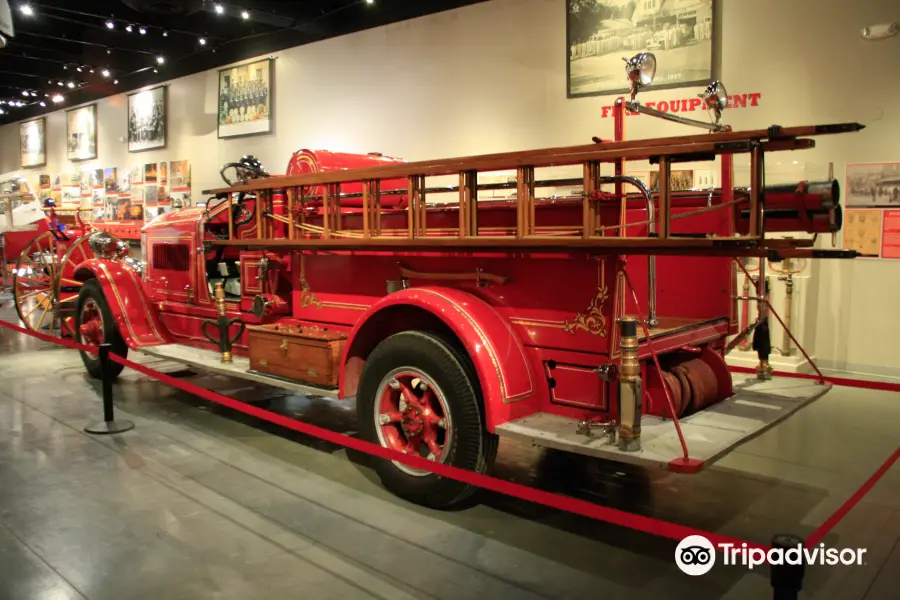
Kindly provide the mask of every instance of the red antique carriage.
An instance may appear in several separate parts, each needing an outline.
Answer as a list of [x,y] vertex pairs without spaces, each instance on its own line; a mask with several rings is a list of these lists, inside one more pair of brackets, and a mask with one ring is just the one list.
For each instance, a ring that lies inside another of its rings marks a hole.
[[[109,342],[118,355],[136,350],[218,372],[345,401],[355,398],[362,436],[384,446],[483,473],[490,468],[500,436],[518,437],[542,446],[693,472],[826,391],[826,387],[802,383],[767,391],[765,380],[755,384],[751,402],[734,383],[722,356],[752,329],[763,360],[768,342],[762,312],[746,331],[738,332],[735,262],[741,257],[841,258],[854,253],[814,249],[812,239],[772,239],[767,232],[835,232],[842,225],[838,186],[832,181],[768,189],[764,185],[764,158],[767,153],[811,148],[813,136],[858,131],[857,123],[734,132],[718,122],[728,97],[716,82],[703,94],[716,122],[706,123],[660,113],[631,98],[616,101],[616,140],[578,146],[410,163],[382,156],[301,151],[292,156],[286,175],[269,176],[251,159],[233,165],[241,181],[214,191],[209,205],[163,214],[142,229],[143,266],[122,259],[124,248],[103,232],[91,236],[92,255],[65,278],[81,285],[77,301],[64,305],[83,343]],[[380,459],[376,468],[386,486],[399,495],[435,507],[448,507],[470,494],[470,486]],[[665,118],[709,130],[701,135],[622,141],[625,112]],[[673,164],[719,158],[723,184],[715,190],[671,192],[669,178]],[[624,174],[626,161],[648,159],[660,169],[658,192]],[[653,56],[643,54],[627,63],[635,90],[652,79]],[[734,188],[731,163],[735,154],[750,155],[750,188]],[[88,371],[100,374],[98,358],[83,353]],[[561,177],[542,174],[568,166],[578,170]]]
[[[3,250],[4,284],[11,283],[15,308],[20,319],[28,329],[70,337],[74,334],[71,310],[65,310],[67,305],[74,306],[81,284],[73,279],[76,267],[85,260],[93,256],[88,247],[89,236],[97,230],[81,219],[79,208],[68,209],[55,207],[52,201],[42,202],[32,196],[8,196],[10,215],[14,204],[28,203],[41,206],[28,214],[43,213],[43,217],[24,223],[11,223],[7,231],[3,232]],[[68,318],[60,318],[63,313]]]

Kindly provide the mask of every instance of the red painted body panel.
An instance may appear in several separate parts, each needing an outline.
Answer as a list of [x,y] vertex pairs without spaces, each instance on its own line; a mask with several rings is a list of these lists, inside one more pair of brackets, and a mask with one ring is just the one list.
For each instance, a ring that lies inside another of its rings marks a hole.
[[144,346],[151,346],[169,343],[173,340],[160,321],[157,311],[153,309],[144,291],[144,287],[136,272],[122,261],[95,258],[85,261],[79,265],[75,272],[75,278],[80,281],[95,278],[101,285],[119,330],[129,347],[133,349]]

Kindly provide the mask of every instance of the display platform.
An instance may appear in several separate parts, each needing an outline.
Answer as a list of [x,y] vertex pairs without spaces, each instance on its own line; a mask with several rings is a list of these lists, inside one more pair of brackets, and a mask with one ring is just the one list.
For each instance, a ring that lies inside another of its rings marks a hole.
[[[753,375],[733,374],[735,392],[733,396],[699,412],[679,420],[690,457],[701,461],[707,465],[726,454],[737,446],[762,433],[829,391],[832,387],[805,380],[778,378],[760,382]],[[641,451],[625,452],[607,442],[607,438],[599,432],[590,437],[578,432],[579,420],[542,413],[497,426],[497,433],[541,446],[602,458],[643,465],[668,466],[670,462],[683,454],[673,421],[645,415],[641,422]]]

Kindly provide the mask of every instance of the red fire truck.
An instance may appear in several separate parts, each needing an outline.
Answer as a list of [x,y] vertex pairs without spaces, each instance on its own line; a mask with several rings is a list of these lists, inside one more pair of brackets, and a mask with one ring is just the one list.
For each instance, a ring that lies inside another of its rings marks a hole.
[[[756,290],[759,315],[744,331],[738,331],[736,265],[743,258],[852,258],[852,251],[816,249],[813,238],[771,238],[771,232],[829,233],[841,229],[840,189],[834,180],[766,188],[764,160],[769,153],[812,148],[816,136],[859,131],[858,123],[734,131],[719,122],[728,97],[721,83],[713,82],[702,96],[713,117],[708,123],[659,112],[638,102],[637,91],[651,83],[656,59],[645,52],[626,63],[633,95],[615,102],[616,136],[585,145],[416,162],[380,156],[304,150],[294,153],[284,175],[271,175],[249,156],[222,169],[229,187],[207,191],[209,204],[164,214],[142,228],[143,265],[126,259],[127,247],[105,232],[90,234],[91,256],[73,266],[61,289],[77,292],[77,301],[60,303],[59,316],[85,345],[109,343],[116,354],[139,351],[213,371],[355,404],[362,437],[395,450],[482,473],[489,471],[501,437],[510,436],[543,446],[692,473],[825,392],[828,387],[804,382],[766,387],[767,323],[763,289]],[[385,486],[402,497],[433,507],[451,507],[472,493],[471,486],[379,458],[376,469]],[[623,125],[627,113],[671,120],[706,130],[698,135],[624,141]],[[672,165],[713,159],[721,164],[721,185],[713,190],[671,191]],[[752,334],[761,357],[760,378],[736,386],[723,357],[736,341]],[[644,160],[658,166],[658,190],[626,174],[626,162]],[[750,156],[750,186],[733,184],[732,161],[737,154]],[[83,352],[86,370],[99,377],[99,358]],[[567,167],[575,169],[563,178],[545,175]]]

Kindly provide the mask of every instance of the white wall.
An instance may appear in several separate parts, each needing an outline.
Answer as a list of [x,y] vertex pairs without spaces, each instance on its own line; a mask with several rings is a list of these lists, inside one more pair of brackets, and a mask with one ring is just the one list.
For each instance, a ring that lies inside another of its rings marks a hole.
[[[613,98],[566,99],[565,0],[495,0],[485,3],[289,50],[276,54],[275,134],[234,140],[217,140],[215,118],[217,85],[215,71],[172,80],[169,91],[169,143],[166,150],[129,154],[125,148],[125,95],[99,101],[99,156],[95,167],[118,167],[121,172],[136,164],[161,160],[191,160],[195,202],[201,189],[220,186],[219,167],[247,153],[257,155],[272,172],[282,172],[292,150],[304,147],[363,152],[378,151],[412,160],[588,142],[592,135],[611,137],[612,120],[600,118],[600,108]],[[900,161],[900,75],[900,37],[874,44],[859,37],[861,26],[900,19],[896,0],[722,0],[722,77],[731,93],[762,92],[760,107],[730,111],[725,118],[735,129],[859,120],[869,127],[859,134],[819,139],[817,149],[785,156],[783,165],[769,163],[770,180],[825,176],[829,160],[842,180],[846,162]],[[892,352],[900,330],[893,308],[900,295],[900,263],[859,259],[852,262],[817,263],[816,281],[806,305],[815,311],[814,351],[824,366],[900,374],[900,361]],[[48,115],[48,165],[39,171],[53,173],[70,169],[64,157],[64,111]],[[629,138],[684,134],[684,127],[639,116],[628,120]],[[18,124],[0,128],[0,173],[18,168]],[[686,97],[700,89],[678,89],[643,93],[644,101]]]

